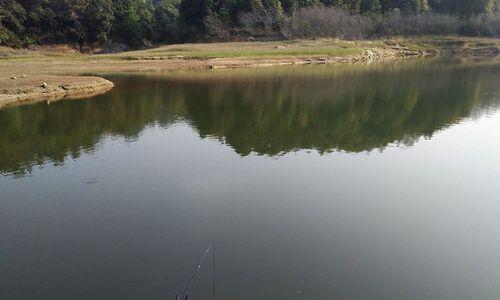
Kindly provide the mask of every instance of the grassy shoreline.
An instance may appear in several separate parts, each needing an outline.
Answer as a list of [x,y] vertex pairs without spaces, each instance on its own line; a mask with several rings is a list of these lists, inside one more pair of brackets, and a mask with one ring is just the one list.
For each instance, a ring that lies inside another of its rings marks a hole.
[[79,53],[63,47],[41,47],[37,50],[0,49],[0,53],[8,53],[0,58],[0,107],[27,102],[85,97],[108,91],[113,85],[110,81],[97,77],[80,76],[84,74],[96,74],[130,72],[169,72],[173,71],[234,68],[263,67],[284,65],[361,63],[400,58],[445,55],[474,58],[483,56],[496,61],[500,54],[500,39],[451,37],[423,37],[376,40],[347,41],[332,39],[259,42],[240,42],[168,45],[145,50],[133,51],[111,54],[92,55]]

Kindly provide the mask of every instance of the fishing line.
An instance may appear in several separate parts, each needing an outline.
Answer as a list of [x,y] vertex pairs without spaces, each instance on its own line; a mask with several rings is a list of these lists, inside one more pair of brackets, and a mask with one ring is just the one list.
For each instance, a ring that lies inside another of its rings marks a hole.
[[[215,244],[210,244],[204,253],[200,262],[195,269],[191,277],[188,285],[185,290],[182,300],[187,300],[188,298],[189,293],[192,287],[199,272],[200,272],[203,265],[208,255],[213,246],[215,248]],[[215,282],[213,278],[212,286],[213,290],[212,295],[213,293],[213,297],[215,297]],[[215,274],[215,252],[213,252],[214,259],[213,264],[213,277]],[[178,300],[178,295],[177,298]]]

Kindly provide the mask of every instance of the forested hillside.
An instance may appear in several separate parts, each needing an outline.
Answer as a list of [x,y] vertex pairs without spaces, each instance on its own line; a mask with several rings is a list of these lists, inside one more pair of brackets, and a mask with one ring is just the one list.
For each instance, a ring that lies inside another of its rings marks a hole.
[[500,21],[497,0],[0,0],[0,44],[18,47],[28,46],[33,44],[72,43],[84,49],[98,45],[119,43],[135,47],[139,47],[157,42],[173,42],[218,39],[234,39],[255,38],[262,39],[318,37],[361,38],[379,36],[431,34],[452,34],[500,36]]

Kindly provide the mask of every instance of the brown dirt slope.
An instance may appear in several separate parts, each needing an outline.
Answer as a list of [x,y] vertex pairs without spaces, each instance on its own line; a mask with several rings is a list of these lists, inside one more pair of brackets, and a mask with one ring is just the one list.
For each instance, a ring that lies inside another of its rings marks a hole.
[[27,103],[37,101],[52,101],[67,98],[78,98],[92,96],[107,91],[113,87],[113,83],[105,79],[99,77],[83,76],[65,76],[43,75],[24,75],[18,78],[14,76],[10,77],[0,77],[0,108],[14,104]]

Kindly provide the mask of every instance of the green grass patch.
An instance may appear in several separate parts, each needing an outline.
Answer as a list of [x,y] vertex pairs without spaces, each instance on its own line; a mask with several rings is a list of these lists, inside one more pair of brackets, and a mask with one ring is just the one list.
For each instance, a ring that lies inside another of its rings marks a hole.
[[[120,59],[131,60],[152,57],[183,57],[189,59],[231,58],[250,57],[265,57],[288,56],[348,56],[362,53],[362,49],[357,47],[348,48],[332,47],[302,47],[270,49],[233,49],[207,50],[191,49],[187,51],[153,51],[129,53],[117,56]],[[112,58],[113,56],[108,57]]]

